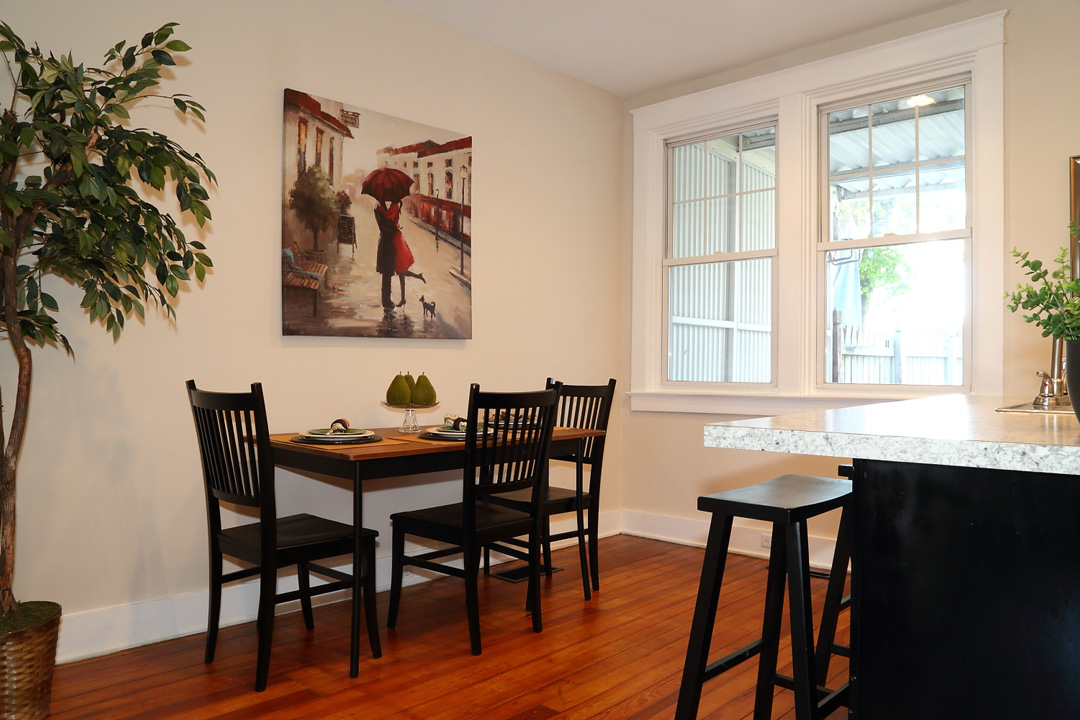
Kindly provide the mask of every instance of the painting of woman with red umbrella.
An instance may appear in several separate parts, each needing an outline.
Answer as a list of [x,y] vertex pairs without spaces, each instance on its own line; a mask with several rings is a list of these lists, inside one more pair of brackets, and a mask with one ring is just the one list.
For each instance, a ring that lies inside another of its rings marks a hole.
[[[416,278],[426,283],[424,275],[410,270],[415,261],[411,250],[402,233],[399,225],[402,201],[409,193],[414,180],[397,169],[384,167],[372,171],[362,182],[362,193],[375,198],[377,202],[374,213],[380,233],[377,249],[376,271],[382,276],[381,299],[383,307],[387,309],[404,306],[406,302],[405,283],[406,276]],[[392,278],[396,274],[400,282],[400,299],[396,304],[391,300]]]
[[417,339],[468,339],[472,337],[472,136],[297,90],[284,90],[281,265],[282,281],[282,335]]

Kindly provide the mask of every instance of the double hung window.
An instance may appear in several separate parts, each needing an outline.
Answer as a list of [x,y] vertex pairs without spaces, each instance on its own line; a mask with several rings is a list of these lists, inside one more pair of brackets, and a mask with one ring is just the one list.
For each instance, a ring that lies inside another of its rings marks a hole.
[[1001,363],[975,362],[978,357],[999,357],[1002,349],[1001,299],[1004,285],[1003,12],[634,110],[634,225],[630,407],[636,410],[752,414],[768,414],[935,392],[1001,393]]
[[820,363],[825,383],[950,386],[964,385],[964,334],[970,284],[971,230],[967,184],[965,100],[969,84],[953,81],[917,87],[876,99],[844,102],[820,109],[823,221],[816,253],[824,285],[823,352]]
[[759,128],[673,143],[668,148],[670,223],[668,250],[664,263],[668,290],[667,377],[668,381],[752,383],[772,382],[772,353],[774,332],[772,307],[776,245],[776,128],[774,123]]

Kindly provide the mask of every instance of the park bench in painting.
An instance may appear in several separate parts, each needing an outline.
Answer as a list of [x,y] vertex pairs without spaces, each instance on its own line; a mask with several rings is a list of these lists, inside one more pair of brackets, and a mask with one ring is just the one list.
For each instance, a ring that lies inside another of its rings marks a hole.
[[327,265],[303,260],[301,259],[298,246],[295,244],[282,250],[282,276],[283,290],[289,288],[312,291],[313,299],[313,315],[318,315],[318,306],[319,294],[326,277]]

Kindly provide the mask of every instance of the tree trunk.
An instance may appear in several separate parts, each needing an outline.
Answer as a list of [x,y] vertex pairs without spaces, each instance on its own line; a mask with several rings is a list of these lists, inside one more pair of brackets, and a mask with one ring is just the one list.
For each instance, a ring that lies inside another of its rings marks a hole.
[[16,603],[13,591],[16,517],[15,512],[16,488],[16,466],[5,457],[0,466],[0,618],[4,617],[15,608]]
[[[5,206],[0,209],[12,246],[0,248],[0,299],[7,338],[19,364],[15,400],[11,416],[10,433],[4,438],[3,415],[4,406],[0,404],[0,507],[0,619],[16,608],[13,588],[16,530],[16,484],[17,468],[27,423],[32,374],[32,355],[21,329],[18,313],[18,260],[28,238],[32,236],[36,220],[47,202],[41,198],[16,213]],[[43,189],[48,190],[68,182],[73,174],[73,165],[69,161],[57,167]],[[0,178],[6,186],[15,176],[17,158],[8,158],[0,168]],[[101,137],[99,129],[93,129],[84,147],[88,156]],[[4,122],[14,122],[14,116],[9,109],[3,116]]]
[[[3,281],[3,311],[8,339],[18,361],[18,376],[14,408],[11,417],[10,433],[6,439],[0,464],[0,617],[5,616],[16,607],[13,588],[16,530],[16,482],[17,466],[26,427],[32,374],[32,356],[21,330],[18,315],[18,290],[17,275],[18,255],[22,244],[16,239],[22,236],[16,234],[13,238],[15,247],[5,248],[0,256],[0,271]],[[3,425],[0,421],[0,442],[3,442]]]

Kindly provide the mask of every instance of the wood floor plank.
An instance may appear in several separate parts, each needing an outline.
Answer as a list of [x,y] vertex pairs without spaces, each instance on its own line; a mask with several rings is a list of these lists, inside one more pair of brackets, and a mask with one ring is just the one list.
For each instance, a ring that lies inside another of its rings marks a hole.
[[[316,607],[314,631],[308,632],[297,614],[276,617],[270,679],[266,692],[253,692],[256,640],[253,623],[222,629],[214,664],[202,663],[204,635],[195,635],[58,667],[55,673],[52,720],[248,720],[342,720],[361,716],[367,720],[529,720],[607,718],[614,720],[668,720],[673,716],[703,556],[703,549],[622,535],[600,541],[601,588],[588,603],[583,599],[576,548],[558,549],[553,560],[565,569],[542,581],[543,633],[535,634],[524,608],[525,584],[512,584],[493,577],[480,577],[480,600],[484,653],[477,657],[470,655],[462,581],[449,578],[404,588],[397,629],[381,631],[383,658],[372,659],[363,640],[359,678],[348,678],[349,628],[348,602]],[[732,555],[728,560],[713,641],[714,658],[745,644],[759,635],[767,564],[764,560]],[[756,662],[752,660],[707,684],[702,696],[700,720],[735,720],[752,716]],[[791,692],[777,690],[773,718],[793,718]],[[790,644],[786,637],[781,642],[780,671],[790,673]],[[838,657],[831,667],[831,682],[841,682],[848,662]],[[824,597],[825,581],[813,579],[812,591],[817,613]],[[384,592],[376,599],[379,615],[385,625],[388,597]],[[839,642],[847,642],[847,616],[842,614]],[[837,720],[847,711],[842,708],[832,715]]]

